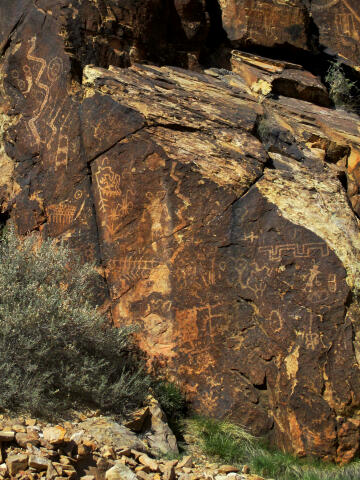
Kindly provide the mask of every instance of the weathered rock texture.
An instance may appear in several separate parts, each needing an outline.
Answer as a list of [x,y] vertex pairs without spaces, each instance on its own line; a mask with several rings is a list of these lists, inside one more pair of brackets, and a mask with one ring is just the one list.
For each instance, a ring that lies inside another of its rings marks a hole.
[[[360,120],[356,115],[328,108],[328,94],[320,80],[296,65],[233,52],[233,72],[212,68],[201,74],[174,67],[135,64],[128,68],[118,68],[137,58],[162,62],[169,55],[159,16],[165,15],[160,2],[83,2],[19,0],[0,4],[1,83],[0,130],[3,139],[0,151],[0,203],[3,213],[15,219],[20,235],[36,229],[47,235],[64,238],[87,260],[96,261],[102,268],[106,288],[101,301],[109,299],[115,323],[140,323],[139,345],[148,353],[149,364],[165,368],[169,376],[180,382],[197,410],[217,416],[230,416],[259,435],[270,433],[277,444],[295,452],[348,462],[359,451],[358,419],[360,404],[359,363],[359,316],[356,295],[359,288]],[[174,43],[197,60],[206,34],[208,18],[203,12],[205,2],[182,1],[173,3],[185,37],[174,34]],[[307,9],[298,2],[296,20],[302,22]],[[286,20],[291,27],[290,2],[285,2]]]
[[223,25],[229,39],[234,46],[241,47],[248,45],[264,47],[290,47],[306,51],[318,51],[323,48],[327,49],[330,54],[337,54],[346,59],[354,66],[359,67],[360,63],[359,31],[360,23],[360,3],[356,0],[219,0],[222,10]]

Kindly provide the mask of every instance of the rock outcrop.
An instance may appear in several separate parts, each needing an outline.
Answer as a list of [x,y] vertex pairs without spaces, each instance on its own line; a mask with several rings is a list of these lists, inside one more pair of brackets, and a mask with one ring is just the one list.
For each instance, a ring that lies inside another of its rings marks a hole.
[[289,48],[317,53],[324,49],[330,54],[337,54],[355,67],[360,67],[359,27],[360,23],[360,6],[357,0],[225,0],[219,0],[222,10],[223,25],[229,39],[235,47],[247,46]]
[[[359,289],[360,121],[358,115],[330,108],[328,93],[321,80],[297,65],[234,51],[230,61],[233,71],[216,68],[196,72],[174,67],[139,64],[135,61],[171,62],[170,52],[186,61],[178,63],[198,69],[214,10],[206,14],[206,1],[175,1],[170,12],[159,1],[36,1],[17,0],[0,4],[1,89],[0,108],[0,205],[3,216],[15,220],[20,235],[38,229],[44,236],[63,237],[85,260],[95,261],[103,272],[105,290],[99,293],[99,301],[110,302],[114,323],[140,323],[138,342],[147,353],[150,365],[162,367],[169,377],[179,381],[195,409],[216,416],[229,416],[259,435],[270,434],[277,445],[302,455],[314,455],[341,462],[351,460],[359,451],[358,414],[360,403],[359,365],[360,355],[357,293]],[[291,43],[298,48],[308,49],[309,7],[323,16],[346,6],[357,20],[355,1],[317,2],[261,2],[257,15],[265,8],[284,19],[269,28],[274,44]],[[251,28],[243,29],[260,44],[270,47],[261,30],[262,21],[252,13],[250,1],[220,2],[229,39],[243,39],[234,27],[245,3]],[[173,28],[171,49],[163,27],[169,17],[177,19],[180,31]]]

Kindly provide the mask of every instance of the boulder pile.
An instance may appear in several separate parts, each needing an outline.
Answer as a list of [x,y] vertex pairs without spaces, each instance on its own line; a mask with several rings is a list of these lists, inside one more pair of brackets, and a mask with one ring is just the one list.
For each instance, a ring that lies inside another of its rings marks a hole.
[[[169,460],[178,451],[175,439],[166,423],[162,423],[162,432],[168,431],[169,441],[166,445],[158,430],[154,431],[150,428],[148,432],[137,433],[108,417],[95,416],[76,421],[64,422],[60,425],[52,425],[30,418],[4,419],[0,420],[0,479],[7,478],[26,480],[104,480],[198,480],[202,479],[213,480],[261,480],[259,476],[249,474],[249,467],[245,465],[242,470],[230,465],[205,464],[202,458],[196,460],[191,455]],[[124,422],[135,430],[143,427],[142,422],[149,419],[149,408],[147,407],[135,414],[136,421]],[[158,418],[152,420],[157,421],[158,428],[161,422]]]

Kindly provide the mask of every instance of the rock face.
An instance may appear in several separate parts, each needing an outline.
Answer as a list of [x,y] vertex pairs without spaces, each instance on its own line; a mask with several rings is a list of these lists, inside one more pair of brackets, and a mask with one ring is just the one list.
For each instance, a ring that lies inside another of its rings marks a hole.
[[337,54],[346,59],[354,66],[360,67],[359,29],[360,23],[360,6],[357,0],[233,0],[218,0],[221,6],[223,26],[232,44],[237,47],[243,47],[247,45],[266,47],[290,47],[302,50],[315,52],[320,48],[326,48],[330,54]]
[[[137,64],[121,69],[136,60],[170,61],[167,38],[162,30],[168,10],[155,1],[69,2],[62,0],[18,1],[0,5],[1,82],[0,113],[0,206],[4,216],[15,220],[20,234],[39,229],[44,236],[63,237],[86,260],[96,261],[103,272],[104,288],[98,297],[104,302],[109,300],[114,323],[140,323],[139,345],[148,353],[149,365],[162,366],[170,378],[180,381],[195,409],[216,416],[230,416],[259,435],[268,434],[284,449],[348,462],[359,450],[357,414],[360,404],[358,302],[359,276],[360,152],[360,118],[353,114],[329,108],[327,92],[320,80],[296,65],[234,51],[231,61],[233,71],[211,68],[202,73],[171,67]],[[184,1],[169,3],[183,37],[172,31],[174,50],[197,62],[209,27],[204,1]],[[297,2],[286,2],[283,21],[275,25],[283,30],[276,43],[292,43],[299,48],[307,47],[302,32],[310,7]],[[246,4],[251,18],[251,2],[228,2],[222,4],[225,29]],[[247,31],[261,42],[260,19]],[[263,1],[259,8],[275,7],[275,2]],[[330,1],[329,12],[341,4]]]

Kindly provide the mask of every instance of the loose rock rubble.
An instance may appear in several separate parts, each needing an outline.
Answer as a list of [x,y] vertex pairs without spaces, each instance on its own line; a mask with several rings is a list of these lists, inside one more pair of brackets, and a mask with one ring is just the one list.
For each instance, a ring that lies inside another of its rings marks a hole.
[[[240,469],[232,465],[219,465],[205,463],[202,458],[197,459],[189,455],[179,459],[160,459],[155,455],[160,451],[149,442],[146,435],[138,433],[138,436],[127,427],[116,422],[109,417],[95,416],[75,422],[66,422],[62,425],[48,425],[34,419],[0,419],[0,479],[35,480],[39,479],[50,480],[198,480],[263,480],[256,475],[251,475],[249,467],[245,465]],[[137,419],[141,418],[145,411],[149,414],[151,409],[144,409],[134,414]],[[127,422],[140,432],[139,423]],[[164,449],[164,444],[160,439],[160,444]]]

